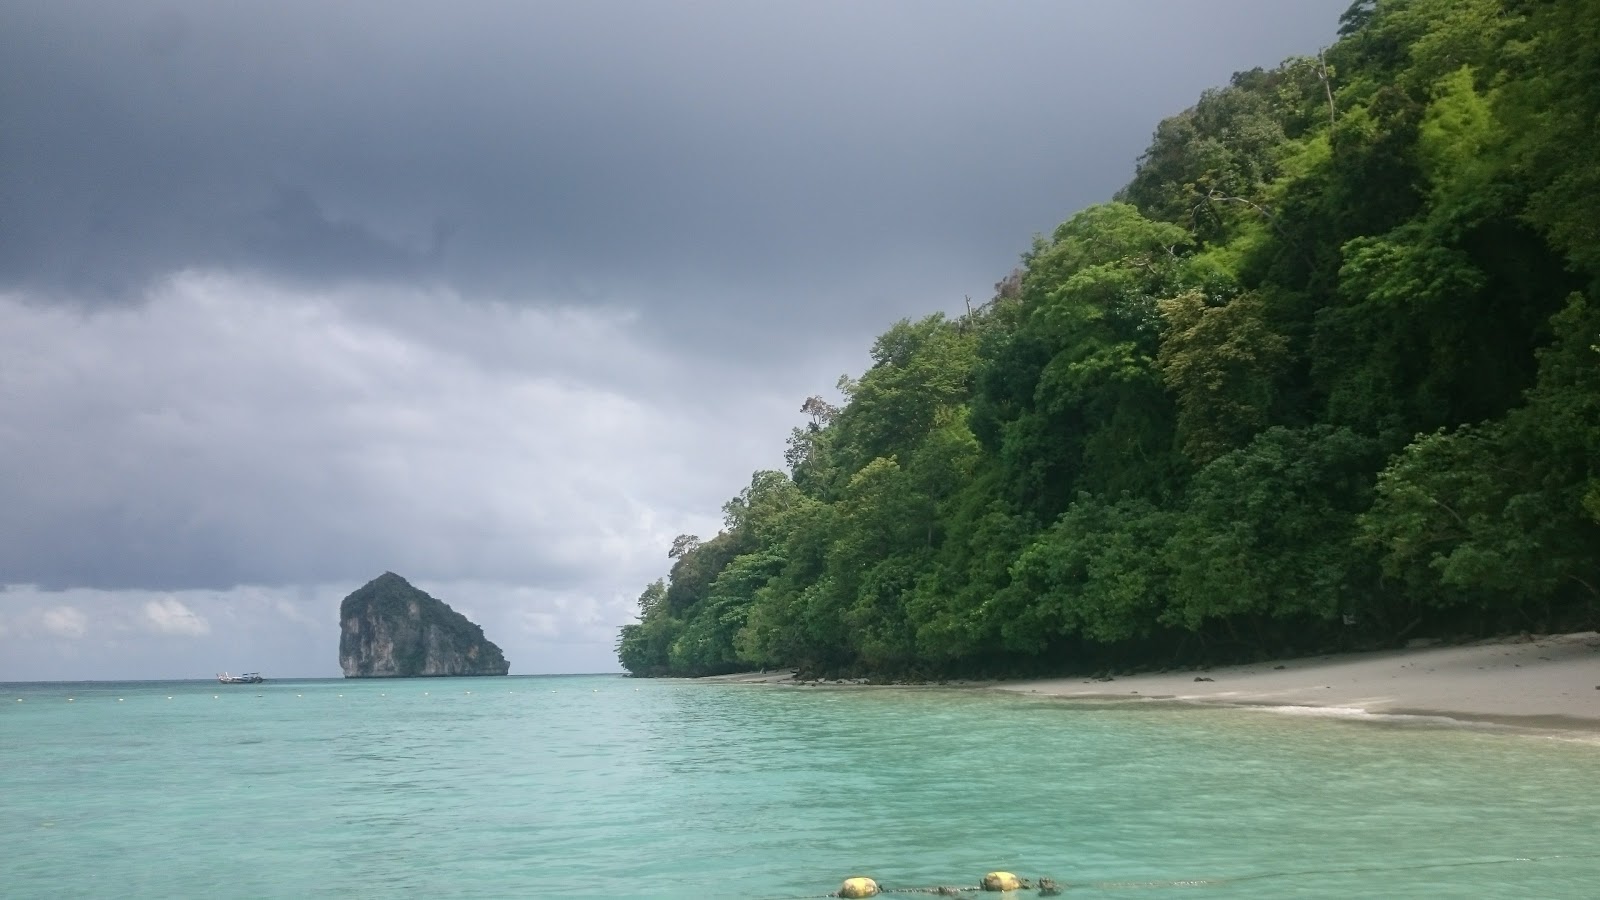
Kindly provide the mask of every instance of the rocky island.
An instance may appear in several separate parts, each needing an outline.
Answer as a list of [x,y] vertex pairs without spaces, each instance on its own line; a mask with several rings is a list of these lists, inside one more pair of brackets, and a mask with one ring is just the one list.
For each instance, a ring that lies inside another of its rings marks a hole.
[[345,598],[341,605],[340,665],[346,678],[465,676],[507,675],[509,664],[498,646],[487,640],[480,626],[392,572],[385,572]]

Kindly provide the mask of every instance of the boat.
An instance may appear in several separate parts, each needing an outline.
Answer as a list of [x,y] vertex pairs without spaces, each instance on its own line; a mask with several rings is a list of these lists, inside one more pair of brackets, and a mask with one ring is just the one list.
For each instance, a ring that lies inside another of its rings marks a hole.
[[226,672],[218,674],[218,681],[223,684],[255,684],[262,683],[265,679],[258,673],[247,673],[240,675],[231,675]]

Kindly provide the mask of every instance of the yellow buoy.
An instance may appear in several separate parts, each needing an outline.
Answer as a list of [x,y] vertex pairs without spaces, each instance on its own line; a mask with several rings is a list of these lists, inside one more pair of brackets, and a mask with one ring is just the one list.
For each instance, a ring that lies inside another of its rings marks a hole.
[[866,898],[878,895],[880,891],[878,884],[872,879],[867,877],[850,877],[845,880],[836,895],[841,898]]
[[1018,890],[1023,887],[1022,882],[1014,873],[999,871],[986,874],[982,881],[982,886],[985,891],[1009,891]]

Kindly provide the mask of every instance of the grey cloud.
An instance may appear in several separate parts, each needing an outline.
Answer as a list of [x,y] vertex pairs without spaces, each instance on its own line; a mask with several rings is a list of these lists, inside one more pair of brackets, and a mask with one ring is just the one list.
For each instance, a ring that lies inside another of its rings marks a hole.
[[[348,580],[395,568],[415,578],[484,578],[557,587],[592,584],[594,572],[652,577],[674,528],[717,509],[745,471],[777,461],[793,403],[774,399],[764,379],[717,383],[692,363],[660,358],[638,343],[624,321],[479,304],[429,294],[423,301],[398,290],[306,293],[230,276],[192,274],[172,279],[138,307],[87,314],[0,301],[0,470],[27,475],[6,481],[0,512],[0,581],[58,587],[177,589]],[[372,318],[369,309],[409,306],[406,316]],[[603,359],[607,373],[585,372],[585,354]],[[682,402],[693,384],[697,404]]]
[[395,279],[420,277],[444,247],[446,231],[442,225],[435,228],[432,243],[426,248],[409,248],[376,234],[359,223],[331,219],[312,196],[304,189],[281,187],[272,204],[262,214],[253,233],[242,235],[243,258],[247,260],[254,258],[295,260],[292,276],[314,284],[323,284],[346,277],[381,273]]
[[90,589],[51,591],[15,584],[4,592],[4,604],[0,606],[0,680],[97,680],[161,678],[206,678],[218,671],[268,661],[280,666],[272,673],[278,677],[337,675],[337,587],[266,589],[246,586],[223,592],[102,591]]
[[1037,233],[1124,181],[1154,124],[1232,72],[1326,43],[1345,1],[1219,0],[1213,3],[807,4],[615,4],[169,3],[61,2],[0,6],[0,86],[9,124],[0,169],[8,216],[0,249],[0,278],[12,286],[83,296],[135,298],[144,282],[184,267],[239,266],[286,278],[434,279],[480,295],[562,294],[570,301],[642,303],[649,320],[687,340],[717,327],[758,333],[773,325],[852,329],[987,290]]

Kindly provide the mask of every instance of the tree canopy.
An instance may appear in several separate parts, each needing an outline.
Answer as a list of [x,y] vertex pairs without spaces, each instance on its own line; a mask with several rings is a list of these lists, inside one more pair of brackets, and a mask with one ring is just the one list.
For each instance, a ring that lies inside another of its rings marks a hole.
[[618,658],[634,675],[700,675],[766,666],[896,677],[1103,668],[1392,643],[1418,633],[1475,634],[1515,628],[1593,627],[1600,617],[1600,236],[1591,204],[1600,193],[1600,0],[1359,0],[1341,17],[1338,40],[1321,54],[1242,73],[1159,126],[1128,187],[1036,239],[990,301],[956,319],[939,314],[896,323],[875,342],[868,371],[839,381],[842,406],[807,397],[782,471],[761,471],[725,508],[725,530],[711,539],[682,536],[671,546],[671,576],[644,589],[637,623],[622,628]]

